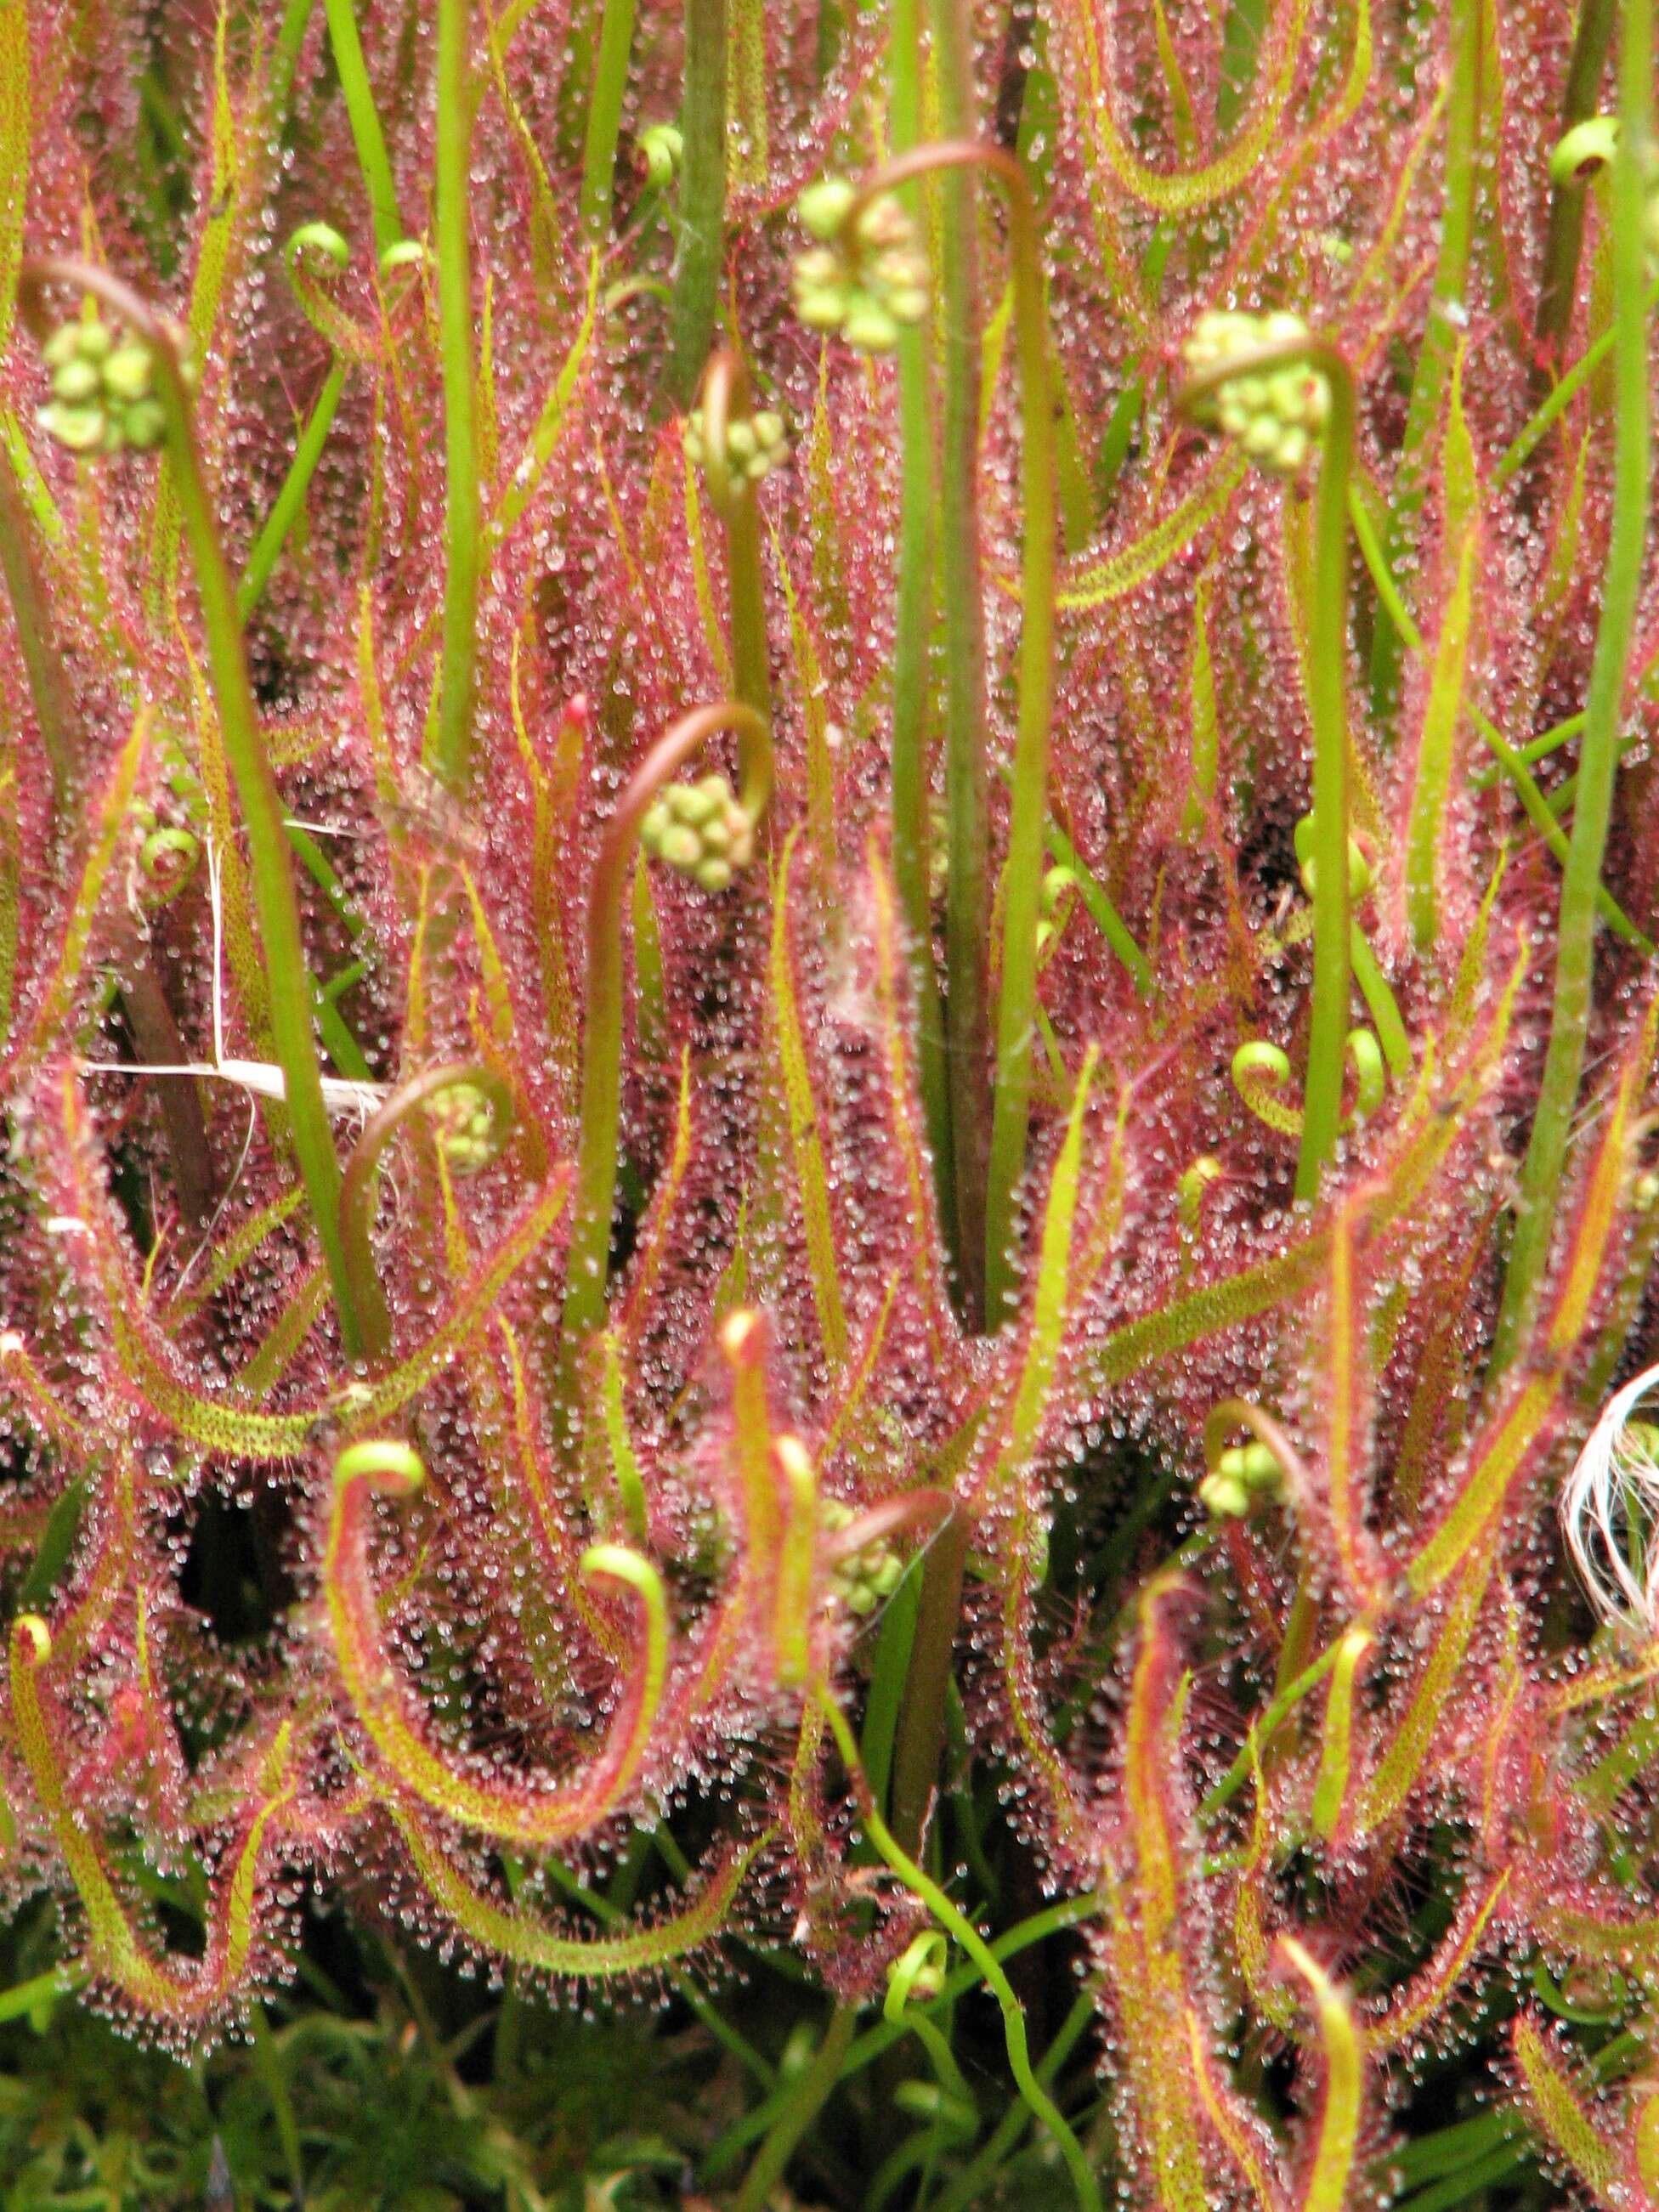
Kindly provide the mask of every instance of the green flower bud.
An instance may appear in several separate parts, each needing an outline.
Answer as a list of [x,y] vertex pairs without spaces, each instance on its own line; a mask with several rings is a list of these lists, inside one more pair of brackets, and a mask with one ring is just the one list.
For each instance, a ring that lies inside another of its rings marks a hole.
[[837,234],[857,195],[857,187],[848,179],[830,176],[811,184],[797,197],[796,211],[804,228],[812,236],[826,242]]
[[[1309,337],[1309,327],[1302,317],[1288,310],[1271,311],[1260,319],[1260,335],[1265,342],[1273,343],[1294,342]],[[1245,317],[1241,319],[1249,327],[1255,319]]]
[[843,319],[842,331],[848,343],[858,349],[877,354],[891,351],[897,343],[900,327],[886,307],[864,296],[857,301]]
[[695,828],[684,823],[670,824],[660,835],[656,848],[659,858],[667,865],[683,872],[694,872],[701,863],[703,849],[702,840]]
[[1300,367],[1280,370],[1267,381],[1267,403],[1280,422],[1287,426],[1299,425],[1306,419],[1318,380]]
[[1199,1499],[1211,1516],[1217,1519],[1243,1519],[1249,1514],[1250,1496],[1243,1483],[1237,1478],[1218,1472],[1205,1478],[1199,1486]]
[[868,1577],[868,1586],[877,1599],[884,1600],[893,1595],[903,1576],[904,1563],[895,1552],[883,1551]]
[[51,383],[54,398],[72,407],[87,404],[95,398],[101,390],[101,380],[98,366],[77,355],[55,371]]
[[847,311],[847,295],[841,286],[805,286],[797,279],[794,293],[794,306],[798,319],[809,329],[830,331],[840,328]]
[[726,795],[724,788],[712,793],[703,785],[673,787],[666,796],[671,808],[680,821],[700,829],[720,812]]
[[136,449],[143,451],[153,450],[161,444],[165,434],[165,416],[160,403],[152,398],[136,403],[125,409],[116,419],[126,442]]
[[1276,1493],[1283,1487],[1285,1470],[1276,1454],[1269,1445],[1259,1439],[1254,1439],[1240,1448],[1238,1474],[1247,1488],[1255,1493]]
[[82,358],[82,345],[83,332],[93,326],[70,323],[58,326],[43,345],[43,357],[48,368],[56,371]]
[[867,204],[860,214],[856,227],[860,245],[874,251],[908,247],[915,236],[910,221],[899,202],[890,194],[882,193]]
[[104,440],[106,424],[101,408],[70,407],[55,403],[40,410],[37,418],[46,433],[72,453],[88,453],[97,448]]
[[732,879],[732,870],[729,860],[711,854],[699,861],[691,872],[693,878],[702,890],[711,894],[718,894],[728,888]]

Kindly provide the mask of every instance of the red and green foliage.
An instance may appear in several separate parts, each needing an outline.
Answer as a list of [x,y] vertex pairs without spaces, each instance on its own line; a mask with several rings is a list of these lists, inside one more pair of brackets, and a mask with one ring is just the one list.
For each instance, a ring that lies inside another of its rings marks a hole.
[[[57,1959],[1,2017],[64,1988],[178,2054],[250,2031],[315,1948],[319,1899],[536,1989],[659,1998],[733,2053],[740,2096],[698,2185],[755,2212],[797,2185],[842,2206],[1130,2200],[1177,2211],[1548,2202],[1539,2166],[1596,2205],[1659,2201],[1658,1619],[1649,1485],[1631,1479],[1568,1565],[1555,1506],[1601,1405],[1656,1356],[1659,597],[1648,557],[1656,181],[1650,0],[1014,0],[236,5],[0,3],[0,1899],[56,1904]],[[864,2161],[814,2132],[832,2097],[868,2116]]]

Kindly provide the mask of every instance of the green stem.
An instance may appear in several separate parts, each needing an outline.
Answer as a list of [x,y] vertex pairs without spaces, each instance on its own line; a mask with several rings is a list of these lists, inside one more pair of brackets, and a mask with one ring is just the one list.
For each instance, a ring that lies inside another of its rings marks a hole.
[[859,2008],[854,2002],[837,2004],[811,2063],[789,2088],[778,2115],[749,2170],[732,2207],[732,2212],[765,2212],[773,2202],[773,2194],[794,2150],[837,2084],[844,2058],[856,2028]]
[[[1000,1962],[1014,1956],[1096,1916],[1102,1908],[1097,1894],[1087,1893],[1048,1907],[995,1939],[989,1948]],[[909,2031],[908,2014],[918,2008],[912,2003],[902,2025],[885,2021],[865,2032],[850,2049],[843,2075],[847,2078],[872,2063]],[[929,2014],[943,2009],[979,1984],[978,1970],[971,1965],[952,1970],[938,1996],[926,2002]]]
[[[1569,840],[1522,759],[1483,713],[1474,710],[1471,715],[1480,733],[1514,787],[1531,824],[1558,862],[1565,869],[1571,851]],[[1600,881],[1595,884],[1593,902],[1597,914],[1620,939],[1646,951],[1652,950],[1648,939],[1631,921]]]
[[1087,2158],[1072,2130],[1031,2071],[1024,2014],[1006,1972],[977,1929],[943,1889],[899,1845],[878,1812],[870,1794],[851,1729],[826,1685],[820,1692],[820,1705],[858,1798],[860,1820],[880,1856],[974,1962],[1001,2011],[1006,2051],[1017,2085],[1031,2113],[1050,2134],[1067,2164],[1079,2203],[1087,2212],[1102,2212],[1102,2199]]
[[635,21],[635,0],[605,0],[585,139],[579,220],[587,239],[599,241],[609,228],[613,199],[617,150]]
[[340,1172],[324,1098],[312,1017],[312,985],[306,962],[279,791],[261,739],[234,589],[196,447],[186,390],[172,331],[137,293],[109,273],[82,262],[55,258],[26,264],[21,291],[33,301],[46,285],[61,284],[98,296],[141,336],[151,349],[179,507],[191,549],[222,738],[247,830],[255,908],[266,969],[273,1048],[282,1074],[292,1142],[333,1291],[343,1351],[355,1358],[362,1347],[362,1333],[339,1230]]
[[[971,2208],[986,2201],[986,2193],[1030,2123],[1030,2114],[1024,2103],[1009,2106],[989,2137],[930,2209],[930,2212],[970,2212]],[[1046,2087],[1053,2081],[1072,2050],[1098,2015],[1096,1996],[1086,1989],[1079,1994],[1036,2070],[1037,2081]]]
[[[1581,710],[1555,724],[1523,745],[1514,749],[1517,760],[1530,768],[1583,733],[1584,717]],[[1485,769],[1474,773],[1469,779],[1474,788],[1488,789],[1494,786],[1499,775],[1496,769]],[[1626,750],[1634,739],[1626,740]]]
[[[1428,481],[1422,456],[1439,415],[1444,383],[1457,339],[1470,267],[1477,191],[1482,68],[1486,43],[1484,0],[1451,0],[1453,54],[1447,109],[1444,193],[1438,253],[1430,304],[1413,374],[1395,494],[1387,520],[1389,565],[1395,568],[1410,548]],[[1386,708],[1398,689],[1401,643],[1395,630],[1382,625],[1374,635],[1370,668],[1370,696],[1380,708]]]
[[[950,1246],[957,1262],[957,1292],[965,1326],[975,1333],[986,1326],[986,1198],[990,1146],[989,1040],[991,902],[983,603],[978,491],[978,426],[982,360],[976,192],[972,167],[957,166],[942,194],[939,306],[942,382],[938,575],[943,610],[945,760],[947,863],[945,938],[945,1048],[952,1173]],[[960,0],[927,0],[942,131],[947,138],[971,142],[976,122],[973,87],[971,10]],[[924,150],[919,148],[895,167],[915,161]]]
[[[985,1127],[986,994],[988,988],[988,772],[984,737],[984,649],[975,488],[979,394],[977,348],[965,359],[957,343],[964,319],[960,297],[976,298],[976,271],[959,267],[968,246],[953,239],[948,207],[945,270],[946,391],[943,545],[947,667],[947,807],[950,842],[946,1011],[958,1258],[964,1263],[964,1302],[975,1324],[996,1327],[1013,1304],[1013,1200],[1024,1164],[1035,1030],[1037,921],[1047,817],[1048,751],[1053,680],[1055,475],[1044,287],[1035,205],[1018,161],[996,147],[957,139],[902,153],[860,192],[846,219],[850,232],[872,198],[926,173],[984,169],[1002,185],[1008,202],[1016,336],[1022,386],[1024,538],[1019,699],[1007,857],[1002,883],[1003,926],[994,1082],[988,1131]],[[982,1197],[974,1166],[984,1158]]]
[[[1611,353],[1618,333],[1611,325],[1590,343],[1555,385],[1499,459],[1492,480],[1493,492],[1502,489],[1523,465],[1550,428]],[[1642,302],[1644,319],[1659,306],[1659,281],[1650,286]]]
[[[1575,306],[1584,224],[1585,191],[1582,179],[1565,179],[1553,186],[1548,212],[1542,270],[1534,323],[1537,357],[1534,370],[1534,385],[1546,383],[1563,352]],[[1619,0],[1582,0],[1563,99],[1560,136],[1597,111]]]
[[721,346],[710,360],[702,390],[707,482],[725,529],[730,599],[731,641],[735,696],[769,724],[773,711],[760,537],[755,486],[741,477],[733,478],[727,469],[726,441],[728,424],[750,416],[750,399],[747,374],[734,350]]
[[[897,386],[902,470],[896,584],[890,788],[892,869],[906,930],[915,1013],[918,1073],[940,1222],[949,1243],[951,1266],[959,1270],[951,1194],[954,1185],[943,1013],[933,955],[927,771],[928,659],[934,609],[933,517],[937,489],[928,337],[921,328],[902,331],[897,352]],[[921,139],[921,102],[919,0],[894,0],[890,40],[890,136],[895,153],[905,154]],[[912,186],[903,196],[913,220],[921,227],[920,193]]]
[[1313,738],[1314,975],[1304,1121],[1295,1189],[1300,1200],[1316,1198],[1323,1168],[1334,1156],[1340,1127],[1350,994],[1351,923],[1348,874],[1347,738],[1345,672],[1347,650],[1347,526],[1356,407],[1354,380],[1344,356],[1329,342],[1314,337],[1253,348],[1188,380],[1180,401],[1188,409],[1236,377],[1264,374],[1280,367],[1304,363],[1324,376],[1329,392],[1329,415],[1322,435],[1309,616],[1309,707]]
[[890,1801],[893,1829],[905,1849],[913,1852],[921,1849],[930,1802],[938,1777],[943,1739],[946,1692],[951,1680],[968,1546],[967,1519],[958,1510],[945,1521],[925,1555],[921,1588],[895,1747]]
[[1515,1232],[1492,1352],[1494,1370],[1509,1364],[1526,1334],[1547,1257],[1582,1072],[1592,996],[1595,904],[1618,762],[1620,710],[1643,576],[1650,467],[1650,432],[1646,356],[1644,223],[1652,90],[1652,0],[1626,0],[1622,14],[1620,139],[1611,167],[1609,243],[1613,288],[1614,466],[1612,520],[1599,625],[1586,704],[1577,801],[1560,898],[1551,1031],[1531,1136],[1520,1177]]
[[237,591],[238,615],[245,623],[260,599],[294,525],[302,509],[311,482],[326,442],[344,385],[349,365],[336,357],[306,423],[274,504],[251,550]]
[[693,710],[677,721],[653,747],[623,791],[599,848],[589,892],[586,923],[586,974],[576,1193],[568,1242],[556,1407],[563,1445],[574,1442],[581,1360],[586,1344],[605,1319],[607,1264],[618,1164],[623,1028],[623,925],[630,895],[635,853],[641,826],[654,797],[712,736],[727,728],[738,732],[742,752],[741,803],[757,820],[765,809],[771,788],[771,747],[765,721],[751,708],[729,701]]
[[386,149],[356,21],[353,0],[325,0],[325,19],[355,147],[368,191],[377,258],[403,240],[404,233]]
[[378,1166],[385,1148],[406,1117],[445,1091],[466,1085],[487,1097],[498,1149],[512,1118],[512,1099],[502,1078],[478,1063],[451,1063],[424,1070],[399,1086],[369,1118],[349,1157],[341,1187],[340,1234],[363,1332],[364,1351],[372,1360],[387,1358],[392,1346],[391,1320],[374,1266],[371,1243]]
[[723,253],[726,176],[726,0],[684,0],[684,85],[681,123],[684,149],[680,209],[681,235],[670,319],[672,359],[670,388],[678,404],[688,406],[714,342]]
[[299,55],[313,10],[315,0],[287,0],[277,35],[270,81],[271,113],[280,125],[286,121]]
[[467,0],[437,0],[436,112],[434,208],[445,424],[447,559],[440,696],[431,764],[441,780],[457,793],[465,793],[471,774],[477,670],[477,626],[481,538],[471,277],[469,231],[471,111],[466,84]]
[[1405,1080],[1413,1072],[1413,1061],[1409,1040],[1395,995],[1360,926],[1351,924],[1350,951],[1352,970],[1365,1001],[1389,1071],[1397,1082]]

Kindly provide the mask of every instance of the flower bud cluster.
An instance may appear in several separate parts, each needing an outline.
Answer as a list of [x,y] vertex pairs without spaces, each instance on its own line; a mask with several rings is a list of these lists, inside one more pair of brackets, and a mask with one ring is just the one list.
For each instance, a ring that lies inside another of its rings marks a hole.
[[155,389],[155,364],[151,348],[134,336],[118,340],[101,319],[87,315],[58,327],[44,347],[44,359],[52,374],[52,400],[39,411],[38,419],[48,434],[71,452],[114,453],[125,448],[148,452],[161,444],[166,419]]
[[501,1133],[489,1094],[478,1085],[455,1081],[430,1097],[425,1108],[433,1122],[437,1141],[452,1171],[460,1175],[472,1174],[489,1164],[501,1148]]
[[[727,422],[725,435],[725,456],[726,471],[734,485],[757,484],[787,459],[789,451],[783,417],[773,410],[760,410],[749,417],[739,416]],[[696,468],[705,469],[708,462],[707,431],[703,412],[698,408],[687,417],[683,434],[683,446],[687,459]]]
[[[876,1541],[837,1563],[832,1573],[832,1587],[840,1602],[856,1617],[866,1618],[893,1595],[904,1572],[905,1559],[886,1542]],[[852,1509],[838,1499],[823,1499],[820,1504],[820,1518],[826,1529],[835,1532],[848,1527],[855,1516]]]
[[722,892],[754,856],[754,822],[722,775],[713,772],[694,783],[669,784],[654,799],[641,827],[641,842],[647,853],[690,878],[708,893]]
[[927,310],[928,269],[910,219],[896,198],[887,193],[875,196],[848,222],[859,194],[850,179],[831,178],[820,180],[799,195],[796,209],[804,228],[819,243],[796,258],[793,277],[795,313],[810,329],[838,330],[851,346],[872,354],[892,350],[902,328],[920,323]]
[[1276,1454],[1263,1441],[1254,1440],[1242,1446],[1230,1447],[1220,1453],[1216,1468],[1199,1486],[1199,1498],[1209,1514],[1215,1519],[1244,1519],[1281,1498],[1285,1486],[1285,1470]]
[[[1274,369],[1244,373],[1221,384],[1206,411],[1260,466],[1288,477],[1300,471],[1317,442],[1329,414],[1330,395],[1326,378],[1316,369],[1302,363],[1289,363]],[[1232,358],[1251,356],[1264,347],[1307,340],[1310,328],[1301,317],[1282,310],[1262,314],[1212,310],[1201,316],[1182,349],[1188,368],[1199,373],[1221,367]]]

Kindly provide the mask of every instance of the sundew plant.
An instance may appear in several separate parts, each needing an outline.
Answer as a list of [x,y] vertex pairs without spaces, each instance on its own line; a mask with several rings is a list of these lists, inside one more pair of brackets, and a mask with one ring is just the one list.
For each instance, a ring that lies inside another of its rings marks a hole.
[[969,2208],[1644,2207],[1659,2189],[1659,625],[1650,443],[1659,226],[1651,0],[0,0],[0,2198],[9,2206]]

